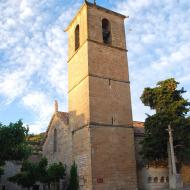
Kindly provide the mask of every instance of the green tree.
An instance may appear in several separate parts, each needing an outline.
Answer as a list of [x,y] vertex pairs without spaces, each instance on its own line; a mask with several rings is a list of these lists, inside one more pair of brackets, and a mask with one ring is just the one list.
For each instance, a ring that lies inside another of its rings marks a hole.
[[10,181],[14,183],[18,183],[16,184],[20,185],[25,188],[30,189],[31,186],[33,185],[28,176],[28,173],[24,172],[20,173],[19,173],[14,176],[9,178],[9,182]]
[[142,149],[141,153],[144,159],[147,163],[151,163],[159,161],[167,161],[167,150],[168,134],[167,130],[169,123],[172,127],[173,131],[174,144],[176,157],[179,163],[186,163],[190,161],[190,119],[187,115],[190,109],[190,104],[188,100],[184,99],[182,95],[186,92],[184,88],[178,89],[178,83],[172,78],[162,81],[158,82],[156,88],[145,88],[143,93],[141,99],[145,106],[149,106],[151,109],[155,110],[155,114],[149,115],[145,121],[145,137],[142,143]]
[[42,145],[45,139],[45,133],[39,133],[41,134],[37,134],[33,135],[35,134],[30,134],[28,135],[26,141],[27,139],[27,143],[30,145],[32,152],[32,154],[36,154],[36,155],[40,154],[41,151],[42,153]]
[[52,184],[57,187],[55,188],[58,189],[59,187],[59,180],[65,177],[66,175],[66,171],[65,167],[61,162],[57,163],[50,164],[49,166],[46,158],[42,158],[38,165],[38,178],[41,183],[48,185],[49,190],[50,188],[50,184]]
[[56,187],[57,190],[59,186],[58,185],[59,180],[65,176],[65,165],[64,167],[62,163],[56,163],[50,164],[48,167],[48,162],[46,158],[42,158],[38,163],[34,163],[27,160],[25,160],[22,164],[21,171],[15,175],[9,178],[10,181],[14,183],[16,183],[21,186],[29,189],[35,185],[38,181],[49,186],[48,187],[50,190],[50,184],[54,184]]
[[38,172],[38,165],[35,163],[33,163],[27,160],[25,160],[22,164],[21,170],[22,171],[17,174],[9,178],[9,182],[10,181],[14,183],[17,183],[19,185],[25,188],[31,189],[29,188],[32,187],[38,180],[39,175]]
[[67,189],[72,190],[78,190],[79,188],[79,182],[78,177],[77,166],[75,162],[74,162],[72,166],[71,167],[70,171],[69,188]]
[[[26,141],[26,138],[28,134],[28,130],[23,124],[21,120],[17,121],[19,122],[14,123],[10,123],[8,126],[0,124],[0,153],[1,151],[0,158],[0,163],[1,171],[2,171],[2,167],[5,163],[5,161],[16,160],[20,160],[24,159],[28,157],[31,151]],[[0,172],[0,176],[2,173],[2,172]]]
[[58,163],[54,163],[49,166],[47,170],[47,179],[48,183],[53,183],[56,187],[56,189],[59,189],[59,180],[66,176],[65,170],[65,166],[60,162]]
[[48,183],[48,176],[47,171],[48,163],[47,158],[42,158],[38,164],[37,174],[38,176],[38,180],[42,183]]
[[50,190],[50,185],[52,181],[51,178],[52,177],[48,175],[48,162],[47,158],[43,157],[45,158],[42,158],[38,164],[37,171],[37,173],[36,173],[38,181],[42,183],[43,184],[47,185],[49,190]]

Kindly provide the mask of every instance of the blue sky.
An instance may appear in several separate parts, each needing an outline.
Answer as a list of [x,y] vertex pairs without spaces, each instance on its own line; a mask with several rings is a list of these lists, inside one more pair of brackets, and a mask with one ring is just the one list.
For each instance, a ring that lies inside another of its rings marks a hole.
[[[0,95],[0,121],[6,124],[10,122],[14,122],[21,118],[23,119],[24,123],[30,125],[30,131],[34,133],[45,131],[54,110],[54,101],[56,98],[59,102],[59,107],[61,111],[67,111],[67,35],[64,30],[82,3],[82,0],[0,0]],[[127,41],[130,76],[132,96],[132,102],[133,116],[134,120],[144,121],[146,116],[145,113],[151,113],[149,109],[144,106],[139,99],[144,88],[148,86],[153,87],[157,81],[166,79],[170,77],[176,78],[187,91],[185,97],[189,99],[190,95],[190,0],[109,0],[107,1],[97,0],[97,4],[111,9],[129,16],[125,23]]]

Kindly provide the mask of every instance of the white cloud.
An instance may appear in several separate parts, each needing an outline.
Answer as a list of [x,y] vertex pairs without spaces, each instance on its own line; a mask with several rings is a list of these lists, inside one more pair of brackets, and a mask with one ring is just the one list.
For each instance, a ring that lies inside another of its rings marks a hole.
[[51,98],[42,92],[35,91],[33,92],[29,92],[31,93],[27,95],[22,98],[22,99],[24,106],[31,110],[35,113],[37,117],[35,121],[31,123],[27,123],[29,124],[30,132],[35,133],[37,133],[41,131],[45,131],[47,127],[49,121],[54,110],[53,109],[53,102],[51,102]]
[[118,3],[118,1],[114,4],[117,4],[117,8],[118,12],[119,12],[123,13],[131,17],[135,16],[135,14],[139,12],[143,9],[151,5],[152,3],[152,1],[150,0],[129,0],[127,1],[119,1]]
[[19,71],[17,71],[13,73],[5,73],[0,76],[0,90],[1,88],[0,94],[1,94],[6,97],[6,102],[3,103],[9,104],[17,97],[21,95],[25,89],[27,84],[25,78],[23,76],[23,72],[18,70]]
[[46,130],[48,126],[47,123],[47,121],[51,119],[50,118],[50,117],[46,119],[48,120],[35,120],[34,122],[26,124],[29,126],[29,133],[34,134],[32,133],[37,134],[47,131]]
[[32,10],[27,0],[22,0],[20,6],[20,18],[22,19],[26,19],[28,17],[33,15]]
[[146,34],[148,35],[144,35],[142,38],[142,42],[145,43],[150,43],[154,42],[155,38],[155,35],[153,34]]
[[52,114],[52,106],[49,102],[49,98],[50,99],[48,96],[41,92],[29,92],[31,93],[27,95],[22,98],[24,105],[25,105],[30,108],[35,112],[38,114],[40,120],[41,119],[46,118],[51,112]]
[[[0,103],[6,103],[8,107],[15,101],[23,100],[24,106],[32,111],[36,116],[35,120],[29,125],[34,126],[38,126],[38,128],[42,128],[47,127],[50,117],[50,113],[52,109],[51,102],[55,97],[62,100],[60,97],[65,96],[63,102],[65,102],[67,91],[67,35],[64,30],[74,14],[75,10],[79,7],[79,2],[76,2],[74,6],[67,8],[63,3],[60,7],[56,2],[50,0],[46,1],[28,0],[8,0],[6,1],[0,2],[0,39],[0,68],[1,72],[0,79]],[[44,92],[47,94],[52,94],[47,97]],[[2,60],[1,56],[5,56]],[[37,128],[33,127],[33,131]],[[67,107],[65,104],[63,107]]]
[[190,32],[190,17],[188,16],[190,13],[190,3],[187,1],[174,1],[170,0],[162,1],[139,0],[137,1],[130,0],[126,1],[117,1],[116,11],[117,11],[130,16],[126,23],[126,27],[127,45],[129,50],[128,54],[129,62],[132,97],[134,120],[144,119],[146,117],[143,113],[151,113],[148,108],[144,107],[140,99],[143,89],[148,86],[152,87],[156,85],[157,81],[172,77],[176,78],[177,81],[181,82],[181,85],[190,91],[189,79],[190,67],[190,62],[189,64],[190,56],[189,52],[190,46],[190,38],[189,40]]

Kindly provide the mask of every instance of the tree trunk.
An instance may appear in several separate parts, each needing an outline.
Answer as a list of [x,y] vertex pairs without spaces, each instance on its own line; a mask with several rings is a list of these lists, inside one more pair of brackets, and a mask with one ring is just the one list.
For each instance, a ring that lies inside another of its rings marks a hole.
[[48,183],[48,190],[50,190],[50,183]]

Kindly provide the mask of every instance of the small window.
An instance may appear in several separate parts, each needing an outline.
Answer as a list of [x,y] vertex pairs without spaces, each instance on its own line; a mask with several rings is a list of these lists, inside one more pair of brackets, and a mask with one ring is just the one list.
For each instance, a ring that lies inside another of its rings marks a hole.
[[158,183],[158,177],[154,177],[154,183]]
[[57,129],[54,129],[54,137],[53,150],[54,153],[57,152]]
[[111,26],[109,20],[105,19],[103,19],[102,22],[102,30],[103,42],[106,44],[111,44]]
[[169,177],[166,177],[166,182],[169,183]]
[[163,175],[160,179],[160,182],[163,183],[164,183],[164,179]]
[[75,50],[77,50],[79,48],[80,44],[80,29],[78,24],[75,29]]
[[152,181],[152,177],[148,177],[148,183],[151,183]]

